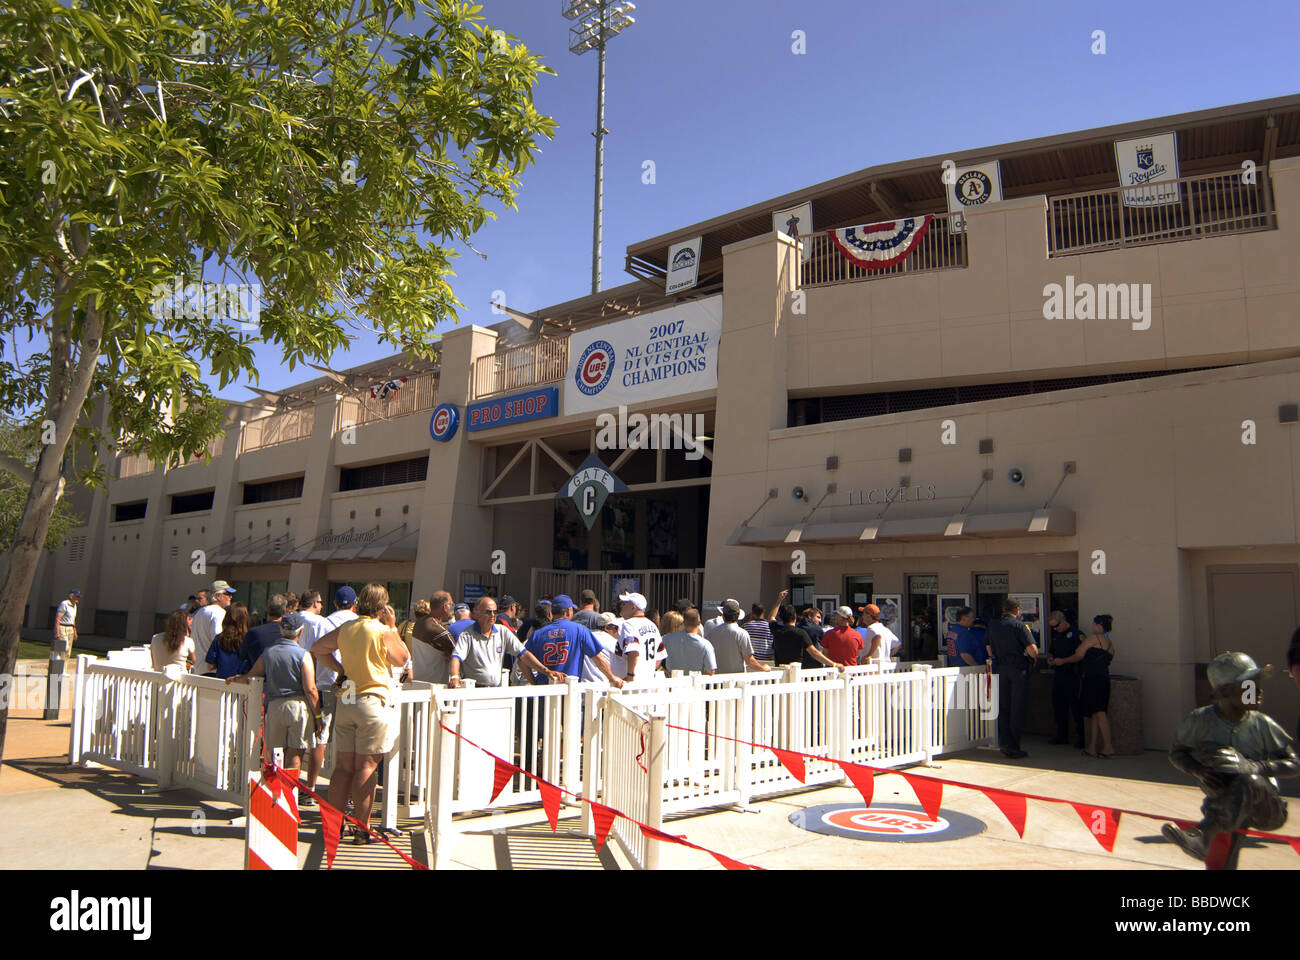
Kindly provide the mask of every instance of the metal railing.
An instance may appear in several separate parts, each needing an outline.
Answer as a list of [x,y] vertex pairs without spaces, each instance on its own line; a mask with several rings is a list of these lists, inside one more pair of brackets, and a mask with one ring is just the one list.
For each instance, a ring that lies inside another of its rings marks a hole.
[[1262,169],[1252,172],[1236,170],[1165,181],[1143,187],[1116,187],[1048,198],[1047,231],[1049,257],[1276,229],[1276,217],[1268,174]]
[[702,603],[704,569],[570,571],[541,568],[532,568],[530,601],[534,603],[543,596],[554,596],[564,593],[576,600],[583,589],[590,589],[595,593],[603,609],[616,609],[613,582],[625,578],[640,579],[641,586],[638,592],[645,596],[650,606],[666,611],[680,597],[688,597]]
[[[623,703],[607,697],[602,703],[601,716],[602,771],[601,776],[601,802],[654,829],[662,828],[665,739],[665,722],[662,716],[640,713]],[[637,825],[617,816],[611,826],[610,835],[637,869],[657,869],[659,861],[659,842],[648,839]]]
[[566,375],[569,359],[569,338],[546,340],[504,348],[490,355],[476,359],[474,364],[473,399],[479,399],[499,393],[563,380]]
[[187,466],[192,464],[205,462],[205,456],[214,460],[220,457],[224,450],[225,433],[219,435],[207,444],[205,448],[191,453],[184,458],[180,466]]
[[831,230],[813,233],[800,238],[804,244],[811,247],[809,258],[801,264],[800,287],[805,288],[915,274],[966,267],[968,262],[966,233],[961,229],[961,213],[948,214],[934,214],[926,231],[906,257],[897,263],[880,269],[866,269],[847,259],[831,240]]
[[118,479],[123,479],[150,474],[155,470],[155,463],[146,455],[142,453],[124,456],[119,459]]
[[290,410],[246,422],[241,430],[240,453],[263,448],[282,443],[303,439],[311,435],[315,417],[315,408]]
[[431,409],[436,405],[437,387],[437,375],[431,372],[409,377],[396,394],[386,399],[373,399],[367,394],[360,397],[342,397],[338,402],[336,423],[340,430],[350,426],[391,419],[409,414]]

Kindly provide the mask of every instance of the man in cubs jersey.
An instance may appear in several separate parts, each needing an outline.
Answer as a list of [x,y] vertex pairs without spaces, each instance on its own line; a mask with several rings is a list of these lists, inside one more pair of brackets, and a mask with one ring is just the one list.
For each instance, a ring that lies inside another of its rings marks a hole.
[[619,594],[623,622],[615,648],[614,672],[623,674],[627,681],[652,679],[658,664],[666,660],[667,654],[657,627],[645,615],[648,600],[639,593]]
[[588,658],[615,688],[621,688],[624,682],[611,671],[600,644],[587,627],[573,620],[573,602],[569,597],[562,595],[553,599],[552,606],[554,617],[551,623],[534,630],[525,646],[525,650],[537,658],[548,671],[548,676],[562,675],[581,676],[584,662]]

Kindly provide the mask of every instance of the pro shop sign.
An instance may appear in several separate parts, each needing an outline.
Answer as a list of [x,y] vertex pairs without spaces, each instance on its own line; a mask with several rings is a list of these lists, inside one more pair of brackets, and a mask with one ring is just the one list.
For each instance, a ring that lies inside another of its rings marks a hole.
[[467,430],[471,432],[540,419],[558,417],[559,397],[559,388],[552,386],[513,395],[468,404],[466,408]]

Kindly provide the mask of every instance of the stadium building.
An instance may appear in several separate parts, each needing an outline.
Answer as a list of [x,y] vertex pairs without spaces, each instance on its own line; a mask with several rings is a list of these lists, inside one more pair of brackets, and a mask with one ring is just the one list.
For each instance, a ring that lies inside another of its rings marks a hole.
[[769,602],[784,587],[801,603],[896,606],[910,659],[933,658],[945,610],[964,601],[991,612],[1007,594],[1022,595],[1027,611],[1114,615],[1115,671],[1142,679],[1145,742],[1166,746],[1179,718],[1204,696],[1204,664],[1228,648],[1283,666],[1263,688],[1270,713],[1291,729],[1300,703],[1283,665],[1287,641],[1300,620],[1297,462],[1300,450],[1300,95],[872,167],[637,243],[625,255],[633,283],[555,306],[445,333],[436,367],[394,359],[307,382],[274,398],[230,405],[230,429],[202,457],[166,471],[133,457],[119,458],[107,494],[69,493],[85,523],[39,570],[27,626],[46,629],[66,589],[82,589],[81,631],[142,643],[177,602],[217,577],[229,580],[257,613],[272,592],[382,580],[400,608],[442,586],[469,597],[491,588],[523,599],[592,587],[608,602],[619,586],[635,586],[662,607],[678,597]]

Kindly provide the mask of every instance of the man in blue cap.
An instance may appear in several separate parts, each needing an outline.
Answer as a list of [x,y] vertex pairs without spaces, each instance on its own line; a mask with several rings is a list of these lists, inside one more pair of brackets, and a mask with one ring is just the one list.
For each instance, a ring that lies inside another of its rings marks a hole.
[[535,630],[525,646],[526,650],[554,675],[581,677],[585,658],[589,659],[615,689],[623,687],[623,681],[614,675],[601,645],[586,626],[573,620],[574,601],[566,595],[559,595],[552,602],[553,620],[547,625]]
[[1275,778],[1300,775],[1300,761],[1286,732],[1259,708],[1261,697],[1257,681],[1262,669],[1245,653],[1231,652],[1218,655],[1207,667],[1207,677],[1214,691],[1214,702],[1191,712],[1179,726],[1169,758],[1173,766],[1197,779],[1206,795],[1202,806],[1203,818],[1197,828],[1184,830],[1169,822],[1162,827],[1163,835],[1191,856],[1213,868],[1236,869],[1242,829],[1278,830],[1287,820],[1287,809]]

